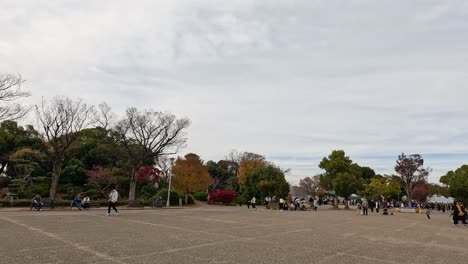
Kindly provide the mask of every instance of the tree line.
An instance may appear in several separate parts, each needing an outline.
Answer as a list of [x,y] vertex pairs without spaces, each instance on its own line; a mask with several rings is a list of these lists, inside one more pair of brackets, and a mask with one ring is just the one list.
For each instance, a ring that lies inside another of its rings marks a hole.
[[[128,108],[123,116],[118,117],[106,103],[95,106],[63,96],[43,100],[32,108],[18,103],[18,99],[31,95],[20,86],[25,82],[20,75],[0,75],[0,176],[0,187],[13,186],[21,196],[28,197],[38,193],[54,199],[59,195],[70,195],[82,191],[97,197],[104,197],[110,186],[117,184],[121,192],[128,193],[129,200],[154,197],[158,189],[167,188],[169,177],[174,176],[174,185],[177,191],[184,193],[186,203],[190,195],[200,191],[211,193],[218,190],[234,190],[237,194],[237,201],[242,203],[254,196],[261,199],[269,197],[288,197],[290,187],[284,176],[289,172],[266,160],[265,156],[256,153],[231,151],[223,160],[205,162],[198,154],[190,153],[182,157],[170,158],[177,155],[187,142],[187,132],[190,122],[188,118],[179,118],[172,114],[148,109]],[[395,175],[377,175],[372,168],[355,164],[342,150],[335,150],[318,164],[325,173],[302,179],[299,184],[311,195],[338,195],[347,199],[354,193],[374,199],[398,199],[404,195],[410,200],[423,200],[430,194],[440,194],[466,200],[468,196],[468,164],[449,172],[439,180],[443,186],[428,183],[427,179],[431,170],[424,166],[424,160],[421,155],[399,155],[395,165]],[[38,125],[20,125],[15,121],[28,113],[34,115]]]
[[[198,154],[190,153],[182,157],[173,158],[185,145],[187,141],[186,131],[190,124],[187,118],[178,118],[172,114],[146,109],[142,110],[132,107],[127,109],[124,116],[118,117],[112,111],[111,107],[105,103],[95,106],[63,96],[43,100],[32,108],[16,103],[16,99],[31,95],[21,89],[22,76],[2,75],[0,99],[1,106],[0,127],[0,174],[8,177],[0,177],[0,187],[10,186],[23,197],[31,197],[37,193],[55,200],[58,196],[67,198],[82,191],[93,197],[105,197],[110,187],[117,184],[122,193],[128,193],[128,200],[134,200],[138,196],[144,198],[153,198],[157,191],[168,187],[169,177],[173,176],[175,190],[184,194],[186,204],[190,195],[196,192],[213,192],[217,190],[234,190],[238,195],[238,200],[244,201],[251,197],[286,196],[289,191],[289,185],[285,178],[285,172],[274,164],[266,160],[264,156],[250,152],[240,153],[234,151],[228,154],[226,158],[217,162],[212,161],[204,162]],[[31,111],[37,122],[37,128],[31,125],[21,126],[15,121]]]
[[[451,196],[456,199],[468,202],[468,165],[464,165],[454,171],[450,171],[445,175],[440,178],[441,185],[428,182],[428,177],[431,169],[425,166],[423,157],[419,154],[415,154],[407,155],[403,153],[397,157],[394,169],[396,174],[390,175],[382,175],[376,174],[374,170],[368,167],[362,167],[353,161],[347,156],[343,150],[335,150],[328,156],[323,158],[318,167],[324,171],[324,173],[309,177],[300,180],[299,186],[305,189],[308,194],[314,196],[320,196],[327,195],[344,197],[347,201],[353,193],[372,200],[400,201],[404,195],[408,204],[414,201],[424,203],[431,194],[441,195],[446,197]],[[335,199],[335,206],[336,208],[338,199]]]

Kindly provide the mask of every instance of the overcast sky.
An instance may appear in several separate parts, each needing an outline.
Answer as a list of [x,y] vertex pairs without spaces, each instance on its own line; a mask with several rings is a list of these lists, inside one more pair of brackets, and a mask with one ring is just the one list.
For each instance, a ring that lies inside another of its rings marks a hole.
[[82,99],[94,104],[106,101],[118,113],[131,106],[172,112],[181,117],[190,117],[189,143],[184,152],[195,152],[207,160],[220,160],[232,149],[263,154],[282,168],[292,168],[288,180],[294,184],[302,177],[319,173],[318,162],[335,149],[343,149],[356,163],[374,168],[379,173],[392,173],[396,158],[401,152],[423,154],[426,165],[434,169],[429,180],[435,182],[442,175],[468,161],[468,1],[394,1],[330,1],[240,1],[22,1],[0,0],[0,72],[21,74],[27,81],[24,86],[34,95],[26,101],[32,105],[42,98],[59,94]]

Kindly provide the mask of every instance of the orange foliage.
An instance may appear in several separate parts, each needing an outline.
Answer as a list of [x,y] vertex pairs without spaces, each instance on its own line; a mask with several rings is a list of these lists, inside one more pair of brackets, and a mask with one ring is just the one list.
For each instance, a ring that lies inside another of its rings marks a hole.
[[208,173],[208,168],[203,162],[198,155],[190,153],[186,155],[184,159],[180,157],[176,160],[173,170],[174,176],[174,185],[177,190],[182,191],[186,193],[192,193],[200,191],[205,191],[212,182],[212,180]]
[[260,155],[252,153],[244,153],[241,159],[239,167],[239,172],[237,176],[239,184],[244,186],[246,182],[249,175],[253,173],[256,169],[265,167],[267,164],[264,157]]

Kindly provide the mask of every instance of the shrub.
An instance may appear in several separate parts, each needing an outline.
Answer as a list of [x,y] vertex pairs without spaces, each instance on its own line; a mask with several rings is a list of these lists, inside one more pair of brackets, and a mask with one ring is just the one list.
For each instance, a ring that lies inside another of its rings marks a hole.
[[236,199],[236,204],[240,204],[242,205],[247,204],[247,198],[244,196],[237,196]]
[[[138,195],[139,198],[144,199],[149,199],[157,194],[157,190],[154,186],[150,185],[142,185],[140,189]],[[167,189],[166,190],[167,192]]]
[[[188,194],[188,204],[194,204],[194,200],[195,200],[194,196],[190,194]],[[185,205],[185,194],[183,193],[178,193],[178,197],[182,199],[182,204]]]
[[197,192],[196,194],[195,192],[194,198],[199,201],[207,201],[208,195],[206,192]]
[[[171,206],[175,206],[179,205],[179,196],[177,192],[173,191],[171,191],[170,196],[170,204]],[[163,199],[167,201],[168,188],[163,188],[158,191],[154,197],[153,195],[153,200],[154,200],[161,197]]]
[[236,193],[234,191],[230,190],[220,190],[211,194],[208,199],[208,203],[218,203],[229,204],[234,201],[236,197]]

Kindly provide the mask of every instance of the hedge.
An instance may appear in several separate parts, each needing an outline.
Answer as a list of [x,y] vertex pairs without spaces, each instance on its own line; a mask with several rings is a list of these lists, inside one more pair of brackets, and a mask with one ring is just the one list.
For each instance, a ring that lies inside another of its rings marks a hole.
[[198,192],[194,194],[194,198],[199,201],[207,201],[208,195],[206,192]]

